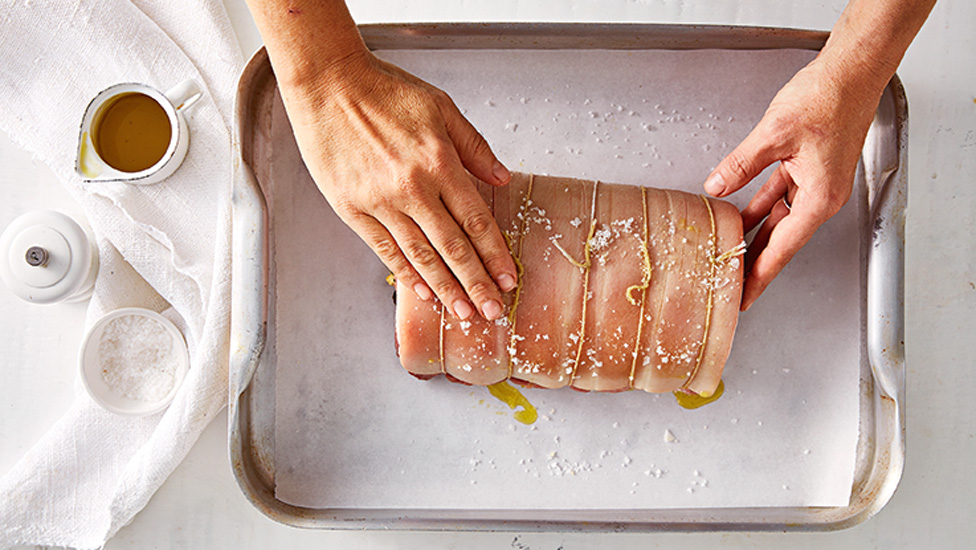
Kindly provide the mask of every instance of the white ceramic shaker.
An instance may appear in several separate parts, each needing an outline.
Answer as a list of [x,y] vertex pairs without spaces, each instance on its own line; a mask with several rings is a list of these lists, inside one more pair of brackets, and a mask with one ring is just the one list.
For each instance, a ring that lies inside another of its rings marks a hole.
[[49,210],[39,210],[25,213],[10,223],[0,236],[0,275],[7,286],[19,297],[32,303],[49,304],[65,301],[72,302],[88,299],[93,289],[99,261],[97,248],[93,234],[87,226],[60,212]]

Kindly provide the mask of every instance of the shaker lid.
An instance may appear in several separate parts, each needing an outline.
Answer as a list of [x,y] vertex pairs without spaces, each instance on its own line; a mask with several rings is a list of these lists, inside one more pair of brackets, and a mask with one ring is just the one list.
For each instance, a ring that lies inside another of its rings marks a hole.
[[0,236],[0,273],[5,284],[16,294],[24,300],[40,303],[54,303],[72,296],[87,279],[92,261],[92,246],[83,228],[69,216],[55,211],[35,211],[26,213],[13,221]]
[[47,288],[61,281],[70,270],[72,258],[72,249],[62,233],[52,226],[39,224],[27,227],[13,236],[7,255],[7,260],[13,274],[22,284],[34,288]]

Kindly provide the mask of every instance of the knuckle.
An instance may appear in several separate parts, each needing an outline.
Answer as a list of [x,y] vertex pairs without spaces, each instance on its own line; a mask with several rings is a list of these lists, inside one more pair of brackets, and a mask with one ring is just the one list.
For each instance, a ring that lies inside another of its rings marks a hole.
[[363,208],[346,195],[341,195],[333,198],[330,202],[337,215],[339,215],[344,221],[357,220],[364,216],[365,209]]
[[430,246],[425,243],[417,242],[413,242],[406,245],[405,250],[407,256],[412,263],[422,267],[429,268],[437,264],[439,259],[437,254]]
[[394,259],[400,251],[400,247],[391,239],[381,237],[373,238],[373,250],[379,258],[388,259]]
[[[415,166],[411,166],[398,173],[394,178],[395,197],[398,201],[406,205],[427,205],[430,201],[430,193],[426,183],[425,172],[422,168]],[[381,200],[385,202],[386,197],[376,196],[377,200]]]
[[443,254],[449,261],[458,262],[463,262],[471,255],[471,248],[466,239],[462,236],[455,236],[446,240],[441,248]]
[[399,264],[400,249],[396,242],[389,238],[379,237],[372,240],[372,248],[374,252],[384,263],[391,264]]
[[457,288],[453,280],[448,279],[436,282],[432,287],[435,293],[441,298],[442,302],[449,303],[453,302],[453,298],[457,292]]
[[727,156],[725,165],[727,169],[736,180],[745,180],[753,174],[753,162],[737,150],[735,150]]
[[419,171],[416,167],[403,168],[394,176],[393,183],[397,193],[402,196],[410,196],[418,194],[422,191],[422,186],[420,183],[421,175]]
[[381,190],[373,188],[368,190],[361,195],[359,207],[363,212],[372,214],[374,215],[386,208],[387,200]]
[[821,195],[815,206],[815,214],[819,219],[825,220],[831,217],[839,211],[847,201],[850,195],[850,191],[846,189],[830,186],[823,190]]
[[492,154],[491,149],[486,139],[479,133],[476,130],[471,133],[469,146],[470,150],[476,155],[480,156]]
[[477,239],[487,236],[494,226],[494,219],[485,213],[481,212],[478,212],[466,215],[462,221],[462,229],[471,237]]
[[446,142],[440,141],[431,144],[431,149],[428,155],[428,161],[429,165],[427,169],[432,173],[437,174],[450,174],[456,171],[458,162],[456,150]]
[[469,295],[477,300],[480,297],[485,297],[493,293],[495,288],[494,285],[482,280],[478,280],[469,285],[467,290]]
[[449,94],[439,88],[433,87],[428,90],[429,96],[433,102],[441,108],[451,108],[455,105]]

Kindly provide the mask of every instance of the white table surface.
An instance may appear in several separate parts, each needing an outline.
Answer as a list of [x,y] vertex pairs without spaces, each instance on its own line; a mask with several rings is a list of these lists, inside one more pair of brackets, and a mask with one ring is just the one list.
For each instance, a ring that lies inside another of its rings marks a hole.
[[[906,339],[908,374],[907,423],[907,466],[898,491],[879,515],[852,529],[826,534],[734,533],[695,534],[563,534],[363,532],[331,532],[296,529],[277,524],[253,508],[236,485],[228,460],[226,415],[213,421],[185,460],[132,523],[106,544],[107,549],[140,548],[434,548],[563,550],[677,548],[974,548],[970,525],[976,514],[976,444],[974,440],[976,340],[973,336],[976,297],[976,4],[968,0],[941,0],[908,53],[899,71],[908,93],[910,114],[909,175],[910,186],[906,254]],[[845,5],[843,0],[700,0],[693,2],[665,0],[497,0],[493,2],[358,0],[349,2],[359,23],[418,21],[572,21],[741,24],[829,29]],[[5,473],[67,408],[74,397],[76,378],[75,358],[84,320],[85,304],[40,307],[22,302],[0,288],[0,474]],[[48,169],[0,134],[0,224],[5,225],[23,210],[49,207],[77,214],[79,210]],[[246,56],[261,43],[242,0],[225,0]]]

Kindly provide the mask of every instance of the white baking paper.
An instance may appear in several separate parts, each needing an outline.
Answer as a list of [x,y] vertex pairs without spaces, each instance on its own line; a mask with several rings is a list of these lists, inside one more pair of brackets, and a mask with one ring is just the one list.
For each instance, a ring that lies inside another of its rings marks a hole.
[[[743,314],[725,376],[726,393],[718,402],[697,410],[681,409],[671,394],[584,394],[571,390],[521,390],[540,414],[532,426],[516,422],[510,409],[482,388],[414,379],[400,367],[394,351],[394,309],[385,269],[360,240],[335,217],[303,168],[281,107],[274,112],[272,182],[266,182],[272,216],[276,303],[274,310],[276,365],[275,485],[277,499],[304,507],[439,509],[631,509],[700,507],[844,506],[850,497],[858,431],[858,394],[861,353],[860,213],[853,201],[823,227],[748,313]],[[479,51],[386,51],[381,55],[448,91],[510,169],[698,191],[706,174],[754,127],[774,93],[814,54],[803,51]],[[732,199],[741,208],[756,189],[758,181]]]

